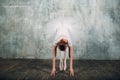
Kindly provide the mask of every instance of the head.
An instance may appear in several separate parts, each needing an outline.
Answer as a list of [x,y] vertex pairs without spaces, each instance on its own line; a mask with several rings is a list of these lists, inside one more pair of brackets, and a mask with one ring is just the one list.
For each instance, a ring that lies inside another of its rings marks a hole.
[[66,39],[62,39],[59,41],[59,45],[58,45],[60,50],[63,51],[65,51],[66,47],[66,46],[68,42]]

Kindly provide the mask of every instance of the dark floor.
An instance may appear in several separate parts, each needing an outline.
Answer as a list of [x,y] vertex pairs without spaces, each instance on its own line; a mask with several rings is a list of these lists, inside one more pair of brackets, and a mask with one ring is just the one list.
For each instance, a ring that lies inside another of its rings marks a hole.
[[[114,61],[106,60],[74,60],[74,67],[75,75],[74,77],[70,77],[69,74],[69,68],[68,66],[67,71],[63,72],[60,72],[58,68],[58,62],[60,61],[57,61],[57,72],[56,76],[52,77],[50,77],[51,65],[51,60],[47,60],[33,59],[0,59],[0,80],[120,80],[120,60],[112,60]],[[66,62],[69,63],[69,61]],[[69,64],[68,65],[69,67]]]

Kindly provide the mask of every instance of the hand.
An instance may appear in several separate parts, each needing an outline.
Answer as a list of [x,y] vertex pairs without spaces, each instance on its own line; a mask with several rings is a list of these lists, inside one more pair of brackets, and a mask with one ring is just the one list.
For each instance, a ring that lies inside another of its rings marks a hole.
[[70,76],[74,76],[74,69],[72,68],[70,68]]
[[51,74],[51,76],[55,76],[56,72],[57,73],[56,69],[52,69]]

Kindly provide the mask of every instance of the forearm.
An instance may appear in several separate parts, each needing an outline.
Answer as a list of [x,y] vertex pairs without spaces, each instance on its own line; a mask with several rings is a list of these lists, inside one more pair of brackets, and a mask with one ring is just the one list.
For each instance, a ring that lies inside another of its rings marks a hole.
[[69,47],[69,58],[70,64],[70,68],[73,68],[73,62],[72,51],[72,47]]
[[56,62],[56,58],[54,56],[52,59],[52,68],[55,69]]
[[73,61],[71,56],[70,59],[70,68],[73,68]]
[[56,61],[56,47],[53,47],[52,54],[52,68],[55,69]]

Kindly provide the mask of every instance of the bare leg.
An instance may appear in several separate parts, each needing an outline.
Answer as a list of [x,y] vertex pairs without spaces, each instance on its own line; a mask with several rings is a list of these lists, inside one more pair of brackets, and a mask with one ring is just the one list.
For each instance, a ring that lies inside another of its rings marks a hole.
[[59,56],[60,54],[59,58],[60,56],[60,60],[59,67],[60,71],[64,70],[63,69],[63,56],[62,51],[59,51]]
[[63,58],[64,66],[64,71],[65,71],[67,67],[66,62],[67,55],[65,50],[64,55],[64,60]]

